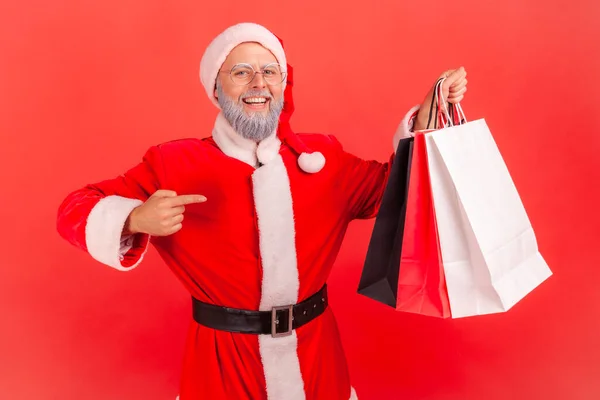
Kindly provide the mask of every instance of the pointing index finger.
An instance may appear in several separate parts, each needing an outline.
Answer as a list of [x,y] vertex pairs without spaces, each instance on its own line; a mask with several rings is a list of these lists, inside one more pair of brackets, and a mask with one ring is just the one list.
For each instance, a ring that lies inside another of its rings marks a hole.
[[173,199],[173,203],[172,201],[173,206],[180,206],[189,204],[200,203],[207,201],[206,197],[202,195],[197,195],[192,194],[188,195],[181,195],[174,198]]

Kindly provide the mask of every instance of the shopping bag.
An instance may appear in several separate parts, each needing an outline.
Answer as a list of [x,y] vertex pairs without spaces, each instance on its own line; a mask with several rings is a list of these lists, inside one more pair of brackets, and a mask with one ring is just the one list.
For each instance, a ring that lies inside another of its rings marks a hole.
[[[429,172],[443,265],[451,311],[453,318],[487,314],[507,311],[553,274],[539,251],[536,236],[518,192],[485,120],[481,119],[452,126],[448,126],[425,134]],[[461,120],[466,120],[459,104],[457,108],[462,115]],[[453,121],[446,110],[446,122]]]
[[407,201],[406,214],[401,249],[396,310],[443,318],[450,317],[450,310],[440,251],[430,184],[424,133],[417,133],[414,138]]
[[402,250],[402,242],[406,212],[406,204],[414,138],[410,137],[399,141],[390,173],[375,222],[361,276],[358,288],[358,293],[389,306],[396,307],[397,299],[400,257]]

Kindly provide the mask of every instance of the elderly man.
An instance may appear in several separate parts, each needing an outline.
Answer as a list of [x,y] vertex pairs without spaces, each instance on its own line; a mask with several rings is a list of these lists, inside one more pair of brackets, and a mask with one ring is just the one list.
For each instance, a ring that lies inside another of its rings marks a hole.
[[[212,399],[264,399],[285,400],[312,399],[345,400],[357,398],[351,384],[334,314],[327,305],[326,282],[350,221],[376,216],[391,164],[366,161],[346,152],[334,136],[315,134],[294,134],[287,124],[279,124],[286,84],[286,55],[277,37],[260,25],[245,23],[228,28],[210,43],[201,61],[200,78],[211,101],[220,109],[210,137],[176,140],[151,147],[140,162],[122,176],[87,186],[68,195],[59,209],[57,227],[63,237],[101,263],[125,272],[139,265],[150,243],[192,296],[193,318],[187,341],[180,392],[181,400]],[[427,124],[428,114],[418,109],[429,110],[430,94],[422,104],[409,112],[399,127],[394,142]],[[461,69],[445,72],[444,95],[449,102],[460,102],[466,89],[465,70]]]

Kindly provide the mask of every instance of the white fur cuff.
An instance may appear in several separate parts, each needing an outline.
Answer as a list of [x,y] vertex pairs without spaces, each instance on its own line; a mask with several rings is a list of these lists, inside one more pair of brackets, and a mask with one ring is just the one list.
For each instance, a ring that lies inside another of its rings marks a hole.
[[88,252],[95,260],[121,271],[127,271],[134,268],[140,263],[143,256],[132,267],[123,267],[121,262],[123,251],[121,246],[127,246],[122,240],[122,232],[126,221],[132,210],[143,203],[142,201],[114,195],[105,197],[98,202],[91,211],[88,217],[85,230],[86,244]]

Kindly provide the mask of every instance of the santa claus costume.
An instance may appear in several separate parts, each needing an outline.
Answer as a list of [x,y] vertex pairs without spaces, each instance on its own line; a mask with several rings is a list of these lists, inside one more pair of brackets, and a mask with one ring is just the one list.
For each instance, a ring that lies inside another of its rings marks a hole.
[[[154,246],[164,261],[193,297],[194,313],[187,339],[180,390],[180,400],[210,399],[345,400],[357,398],[351,384],[334,314],[327,304],[326,282],[349,223],[353,220],[376,216],[390,169],[390,162],[366,161],[346,152],[334,136],[319,134],[295,134],[286,123],[258,144],[238,136],[223,115],[218,114],[210,137],[174,140],[150,148],[141,162],[119,177],[88,185],[68,195],[59,208],[57,225],[59,233],[72,244],[86,251],[100,263],[127,272],[140,264],[150,244]],[[203,194],[208,202],[186,206],[183,228],[171,236],[154,237],[144,234],[122,237],[123,228],[129,213],[159,189],[173,190],[178,194]],[[201,63],[201,80],[211,100],[218,106],[213,94],[217,72],[230,51],[241,42],[258,42],[274,54],[281,66],[288,65],[279,39],[261,25],[245,23],[228,28],[209,45]],[[395,135],[394,142],[409,134],[416,107],[407,114]]]

